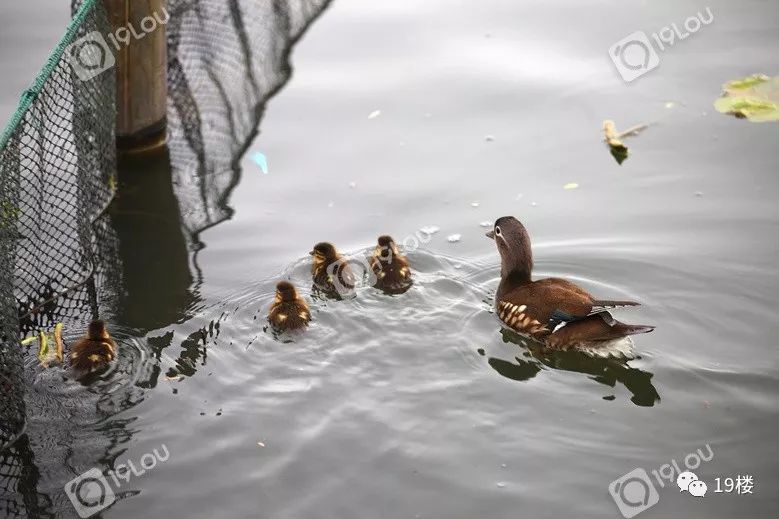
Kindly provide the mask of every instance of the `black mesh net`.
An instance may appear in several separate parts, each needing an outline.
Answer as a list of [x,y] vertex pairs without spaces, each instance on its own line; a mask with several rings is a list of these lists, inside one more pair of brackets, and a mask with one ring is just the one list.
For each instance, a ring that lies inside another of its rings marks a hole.
[[[0,390],[0,517],[76,516],[63,494],[62,485],[77,474],[72,452],[87,444],[95,459],[78,462],[78,471],[109,460],[111,448],[126,440],[127,432],[120,421],[91,433],[82,434],[80,428],[99,405],[67,400],[76,398],[65,392],[52,399],[25,383],[24,359],[35,355],[19,344],[22,337],[40,330],[50,330],[57,321],[76,327],[93,318],[114,314],[123,280],[121,243],[108,208],[116,187],[114,73],[104,73],[82,82],[71,68],[66,55],[67,46],[90,32],[111,33],[101,0],[77,0],[72,3],[74,19],[62,41],[21,104],[0,144]],[[168,0],[168,143],[172,180],[182,224],[193,243],[198,241],[198,233],[230,217],[229,195],[240,178],[239,159],[255,135],[266,102],[290,76],[289,54],[294,43],[329,2],[322,0]]]
[[[4,392],[0,408],[0,443],[6,443],[18,431],[23,409],[19,397],[20,336],[34,329],[45,328],[65,316],[74,316],[97,307],[96,293],[93,285],[99,262],[92,225],[105,209],[112,196],[114,162],[114,108],[104,102],[114,93],[114,78],[108,73],[91,82],[74,81],[69,63],[61,57],[65,47],[64,43],[56,51],[32,87],[26,92],[14,122],[0,144],[0,271],[2,275],[0,290],[3,344],[0,354],[0,364],[5,385],[15,388]],[[66,39],[74,40],[93,30],[104,29],[107,25],[102,9],[89,9],[71,28]]]

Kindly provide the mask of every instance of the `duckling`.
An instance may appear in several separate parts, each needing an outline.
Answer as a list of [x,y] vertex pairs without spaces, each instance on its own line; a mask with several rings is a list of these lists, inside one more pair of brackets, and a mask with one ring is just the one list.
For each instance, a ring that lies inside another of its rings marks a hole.
[[550,278],[531,281],[533,259],[529,235],[522,223],[512,216],[498,218],[487,236],[495,241],[501,258],[501,278],[495,298],[495,307],[500,320],[513,330],[533,337],[552,349],[576,349],[589,350],[635,334],[647,333],[653,330],[653,326],[624,324],[614,319],[606,309],[618,307],[639,306],[635,301],[597,300],[583,289],[564,279]]
[[378,243],[370,259],[370,265],[376,277],[375,287],[390,292],[403,292],[411,285],[411,272],[407,258],[401,254],[393,238],[387,235],[383,235],[378,238]]
[[276,289],[275,299],[270,308],[268,320],[274,329],[278,331],[284,331],[300,329],[308,325],[310,318],[310,313],[308,305],[304,299],[298,295],[294,285],[286,281],[282,281],[277,284]]
[[313,250],[309,254],[313,255],[312,270],[311,268],[314,286],[323,291],[330,294],[341,294],[353,290],[356,283],[354,274],[348,263],[337,251],[333,245],[327,242],[320,242],[314,246]]
[[79,378],[106,367],[109,363],[115,359],[117,350],[117,344],[110,336],[103,321],[96,320],[91,322],[84,337],[80,339],[71,347],[70,358],[70,365],[78,375]]

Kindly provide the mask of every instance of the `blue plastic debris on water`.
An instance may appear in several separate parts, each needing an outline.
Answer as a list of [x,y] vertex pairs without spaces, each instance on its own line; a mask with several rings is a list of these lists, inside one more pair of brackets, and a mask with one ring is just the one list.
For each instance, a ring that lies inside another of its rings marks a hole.
[[264,174],[268,174],[268,168],[267,159],[265,155],[258,151],[253,153],[251,157],[254,163],[258,165]]

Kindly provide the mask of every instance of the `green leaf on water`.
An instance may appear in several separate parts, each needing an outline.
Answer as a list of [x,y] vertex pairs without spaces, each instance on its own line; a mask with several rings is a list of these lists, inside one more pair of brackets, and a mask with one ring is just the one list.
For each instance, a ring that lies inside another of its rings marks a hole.
[[761,74],[757,74],[740,79],[731,81],[723,85],[723,91],[722,96],[714,102],[714,106],[717,111],[740,118],[745,118],[753,122],[760,122],[779,121],[779,76],[771,77]]

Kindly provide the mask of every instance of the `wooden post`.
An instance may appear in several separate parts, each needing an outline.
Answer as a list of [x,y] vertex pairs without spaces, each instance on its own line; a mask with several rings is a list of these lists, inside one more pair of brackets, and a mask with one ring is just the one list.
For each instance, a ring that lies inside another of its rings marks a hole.
[[166,27],[169,17],[165,0],[103,0],[113,32],[108,37],[108,45],[114,47],[116,60],[116,96],[117,118],[116,127],[117,145],[120,149],[131,150],[146,149],[164,144],[166,133],[167,87],[167,58]]

